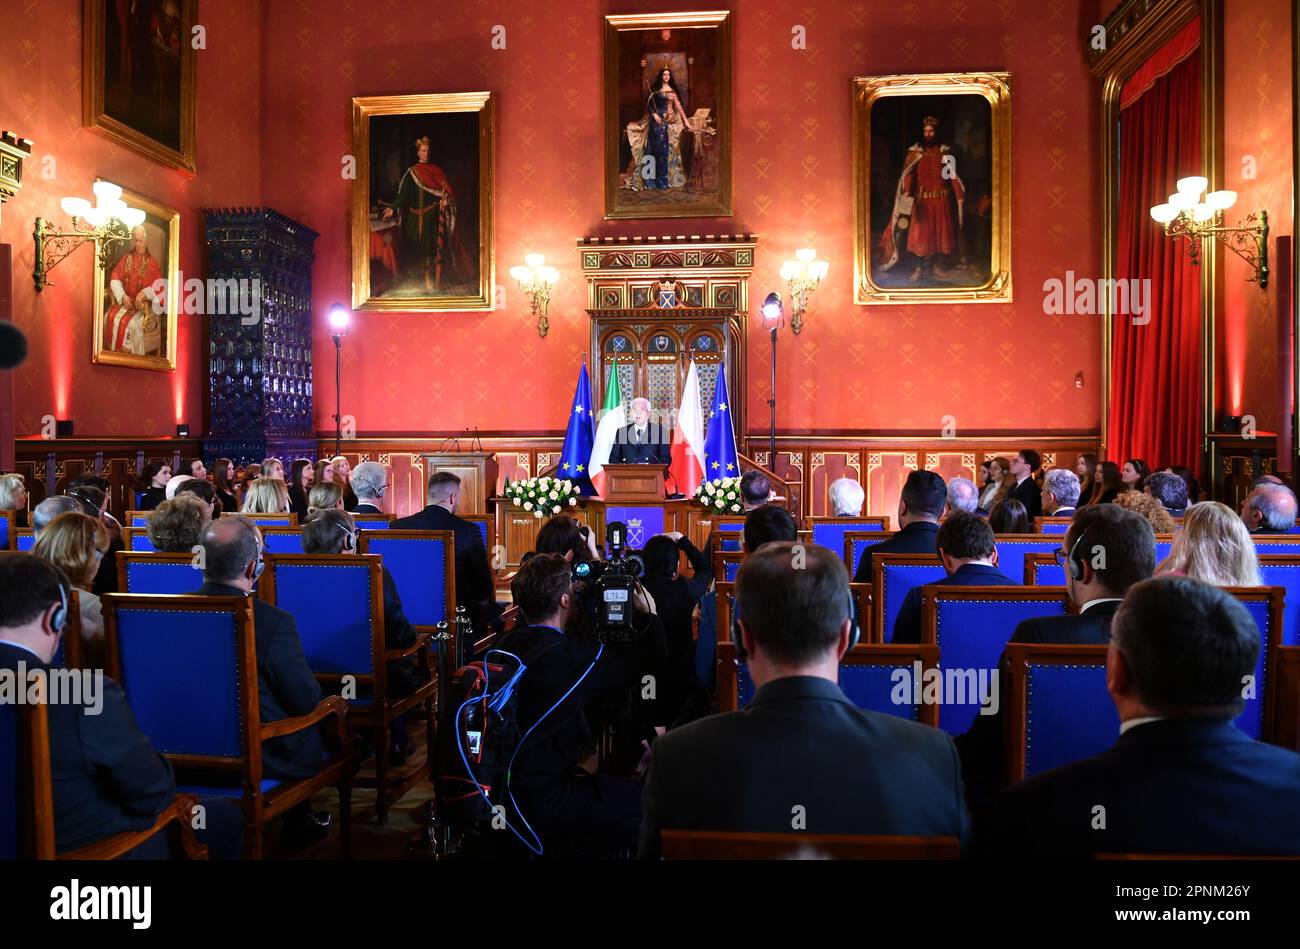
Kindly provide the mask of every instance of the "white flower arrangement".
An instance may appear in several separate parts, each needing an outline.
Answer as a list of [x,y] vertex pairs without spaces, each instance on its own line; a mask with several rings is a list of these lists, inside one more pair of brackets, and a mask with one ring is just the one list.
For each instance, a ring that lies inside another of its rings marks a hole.
[[503,490],[503,496],[511,500],[514,506],[533,513],[533,516],[540,519],[550,515],[560,513],[566,505],[570,507],[577,505],[580,492],[571,480],[551,477],[525,479],[513,482],[507,482]]
[[732,477],[715,479],[702,483],[695,493],[695,500],[716,513],[741,513],[743,509],[739,496],[739,479]]

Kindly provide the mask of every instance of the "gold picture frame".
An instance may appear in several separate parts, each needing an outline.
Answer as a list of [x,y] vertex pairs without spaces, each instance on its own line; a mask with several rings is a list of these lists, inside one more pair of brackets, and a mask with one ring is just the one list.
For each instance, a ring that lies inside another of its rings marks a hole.
[[[1010,72],[973,72],[853,78],[854,303],[861,304],[974,303],[1011,301]],[[965,135],[979,136],[988,148],[968,150],[976,157],[966,162],[960,145],[955,149],[944,141],[948,128],[959,125]],[[914,205],[922,175],[933,176],[937,167],[942,180],[958,179],[952,186],[942,181],[930,195],[925,218]],[[925,231],[908,229],[914,213],[929,226]],[[937,151],[921,147],[924,136],[933,135]],[[931,253],[914,254],[908,245],[914,241]],[[963,184],[961,176],[969,171],[971,184]],[[886,167],[872,169],[873,158]]]
[[[197,0],[179,0],[179,19],[162,16],[144,23],[146,4],[133,5],[140,20],[138,25],[118,23],[116,17],[119,7],[131,15],[132,6],[114,5],[114,20],[108,20],[109,0],[83,0],[83,123],[121,145],[191,178],[196,174],[196,52],[190,43],[197,17]],[[162,0],[151,0],[163,10]]]
[[[134,240],[114,247],[107,267],[102,267],[96,262],[93,286],[93,324],[92,361],[96,363],[159,371],[175,371],[180,290],[179,254],[181,217],[179,212],[140,195],[123,189],[122,198],[129,206],[146,211],[144,225],[148,261],[136,270],[135,282],[155,288],[158,276],[166,281],[160,295],[165,307],[165,313],[156,314],[156,306],[147,303],[135,310],[117,303],[112,282],[119,265],[129,272],[130,262],[123,259],[134,253]],[[124,298],[131,294],[128,277],[123,281]]]
[[[604,191],[606,220],[702,217],[729,217],[733,215],[732,164],[732,11],[606,15],[604,35]],[[669,172],[660,177],[648,177],[639,163],[656,159],[644,74],[657,63],[669,71],[681,110],[669,107],[668,135],[673,137],[661,146]],[[697,98],[692,93],[696,86],[708,90]],[[697,84],[691,74],[697,70],[704,72]]]
[[[352,308],[361,311],[483,311],[493,309],[495,278],[494,229],[494,196],[495,97],[489,92],[353,97],[352,154],[356,161],[351,200]],[[408,183],[421,208],[433,193],[449,196],[451,212],[449,217],[443,203],[428,206],[417,219],[405,206]],[[437,211],[436,256],[422,257],[425,213]],[[418,165],[432,166],[422,177],[415,172]],[[390,199],[372,192],[377,184]],[[427,161],[419,160],[421,139]],[[470,204],[474,214],[462,213]]]

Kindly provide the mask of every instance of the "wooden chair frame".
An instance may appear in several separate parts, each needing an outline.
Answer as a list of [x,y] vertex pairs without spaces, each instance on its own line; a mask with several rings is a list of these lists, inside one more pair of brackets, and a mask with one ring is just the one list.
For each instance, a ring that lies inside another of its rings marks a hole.
[[[968,600],[973,602],[984,601],[1009,600],[1033,601],[1057,599],[1069,609],[1070,603],[1065,587],[1049,586],[1030,587],[1020,586],[963,586],[930,584],[922,586],[922,644],[937,645],[937,623],[938,603],[940,599]],[[1012,631],[1006,633],[1009,640]]]
[[[357,553],[363,555],[369,554],[372,541],[418,539],[439,540],[444,543],[445,596],[445,607],[447,631],[451,638],[448,643],[449,657],[458,657],[460,645],[456,625],[455,553],[454,532],[399,529],[391,529],[380,532],[359,532],[357,539]],[[413,624],[417,632],[427,633],[432,637],[438,633],[437,625]]]
[[[152,510],[147,511],[141,510],[127,510],[124,515],[120,523],[124,529],[134,527],[147,528],[147,523],[152,514]],[[143,518],[146,523],[136,526],[135,522],[138,518]]]
[[[360,764],[360,754],[352,748],[347,728],[348,706],[339,696],[328,696],[307,714],[268,723],[261,723],[252,599],[196,595],[106,594],[103,600],[109,676],[122,683],[117,623],[118,609],[151,609],[205,613],[228,613],[234,616],[237,652],[242,751],[240,758],[164,753],[179,768],[240,774],[242,786],[241,804],[246,822],[245,855],[253,859],[262,858],[264,825],[329,786],[338,788],[340,821],[340,855],[345,859],[351,856],[351,788]],[[261,742],[313,728],[330,718],[335,722],[331,737],[337,742],[338,752],[313,778],[289,779],[265,795],[260,789],[263,778]],[[129,699],[132,684],[123,682]]]
[[886,553],[872,558],[872,579],[871,584],[873,611],[872,616],[872,628],[876,641],[883,642],[885,631],[885,607],[883,591],[884,567],[889,566],[938,566],[942,569],[942,561],[937,554],[896,554]]
[[1274,653],[1274,675],[1271,687],[1272,725],[1272,743],[1300,752],[1300,646],[1279,646]]
[[860,540],[874,540],[883,542],[893,536],[895,532],[859,531],[847,531],[844,536],[843,558],[851,579],[856,572],[857,564],[854,559],[853,550],[855,543]]
[[12,533],[13,541],[12,545],[9,549],[17,551],[21,549],[18,545],[18,539],[25,537],[32,537],[34,546],[34,530],[30,527],[26,528],[17,528]]
[[1063,526],[1067,527],[1073,522],[1073,517],[1040,516],[1033,519],[1033,531],[1035,535],[1045,535],[1054,536],[1059,534],[1063,535],[1064,531],[1059,532],[1055,531],[1049,532],[1044,530],[1044,526]]
[[[230,517],[238,515],[247,518],[260,528],[264,526],[291,527],[299,527],[297,515],[291,512],[277,514],[268,513],[221,512],[221,517]],[[287,517],[288,523],[281,523]]]
[[1056,564],[1056,559],[1054,554],[1033,553],[1024,555],[1024,568],[1023,585],[1029,587],[1037,586],[1035,568],[1037,566],[1047,566]]
[[853,860],[956,860],[960,858],[960,843],[955,837],[931,837],[828,835],[787,833],[722,832],[665,829],[661,833],[661,857],[666,860],[753,860],[788,859],[810,849],[819,857]]
[[116,563],[118,584],[117,589],[124,593],[128,593],[128,566],[133,563],[146,563],[188,565],[194,569],[195,590],[204,584],[204,574],[196,565],[196,555],[188,552],[180,553],[171,553],[122,550],[116,553]]
[[823,523],[842,524],[847,521],[873,523],[879,526],[879,531],[857,531],[861,533],[891,533],[890,516],[821,516],[811,515],[805,517],[803,521],[803,529],[807,531],[811,540],[814,531],[815,525]]

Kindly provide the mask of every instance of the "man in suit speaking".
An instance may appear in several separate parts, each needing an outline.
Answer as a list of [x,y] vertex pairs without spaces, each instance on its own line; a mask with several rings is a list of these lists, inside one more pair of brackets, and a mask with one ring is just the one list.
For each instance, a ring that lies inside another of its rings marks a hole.
[[667,426],[650,422],[651,404],[646,398],[636,398],[631,403],[632,423],[621,430],[611,453],[610,462],[626,464],[649,464],[668,465],[671,460]]

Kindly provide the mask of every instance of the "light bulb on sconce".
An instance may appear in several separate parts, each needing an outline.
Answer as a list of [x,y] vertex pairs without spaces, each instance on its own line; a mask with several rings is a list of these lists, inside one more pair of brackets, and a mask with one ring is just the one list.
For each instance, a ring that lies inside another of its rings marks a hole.
[[798,335],[802,328],[809,298],[818,287],[828,272],[828,262],[817,259],[816,250],[811,248],[801,248],[795,251],[795,259],[785,261],[781,266],[779,271],[781,279],[786,283],[791,297],[792,309],[791,329]]
[[117,245],[130,241],[134,228],[142,225],[146,218],[145,210],[131,207],[122,197],[122,187],[107,181],[95,181],[91,187],[96,200],[94,204],[83,198],[68,195],[60,200],[60,208],[71,220],[71,230],[57,230],[45,218],[37,217],[34,225],[35,259],[33,278],[37,292],[49,284],[47,273],[84,244],[93,242],[96,247],[98,264],[103,269],[109,268]]
[[545,256],[539,253],[530,253],[525,256],[525,266],[511,266],[509,273],[522,291],[530,297],[532,315],[536,317],[539,336],[545,337],[549,329],[548,315],[550,290],[559,281],[559,271],[552,266],[545,265]]
[[1170,195],[1166,203],[1153,206],[1149,212],[1153,220],[1161,225],[1167,237],[1188,239],[1188,255],[1193,266],[1198,265],[1203,241],[1208,238],[1218,240],[1253,267],[1253,274],[1249,279],[1265,289],[1269,280],[1268,239],[1269,229],[1267,211],[1263,210],[1247,215],[1242,225],[1226,227],[1221,213],[1236,204],[1237,192],[1229,190],[1220,190],[1204,194],[1209,182],[1205,176],[1187,176],[1176,181],[1176,192]]

